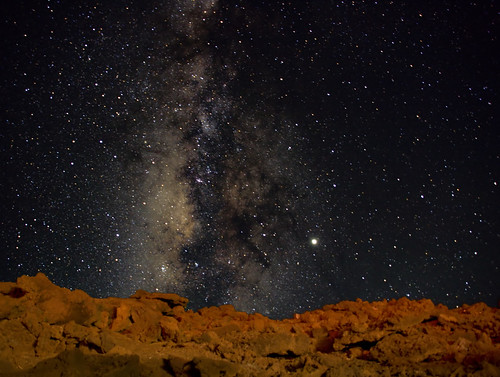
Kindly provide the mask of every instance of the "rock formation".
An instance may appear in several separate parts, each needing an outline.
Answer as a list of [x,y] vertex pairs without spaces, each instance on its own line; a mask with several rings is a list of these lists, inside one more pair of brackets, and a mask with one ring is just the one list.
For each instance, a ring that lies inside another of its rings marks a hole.
[[175,294],[138,292],[129,298],[94,299],[81,290],[72,291],[55,285],[42,273],[34,277],[21,276],[17,281],[0,283],[0,376],[319,376],[500,376],[500,311],[480,303],[455,309],[433,304],[430,300],[413,301],[406,299],[376,302],[342,302],[279,321],[260,315],[236,311],[231,305],[201,309],[195,312],[185,309],[188,300]]

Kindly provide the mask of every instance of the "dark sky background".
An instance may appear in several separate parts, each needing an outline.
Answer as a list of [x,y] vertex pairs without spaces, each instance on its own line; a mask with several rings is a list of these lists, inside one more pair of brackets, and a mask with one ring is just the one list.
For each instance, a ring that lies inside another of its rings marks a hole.
[[0,280],[7,281],[42,271],[58,285],[86,290],[92,297],[128,296],[138,289],[178,293],[191,299],[191,308],[230,303],[240,310],[282,317],[343,300],[357,299],[426,298],[450,306],[483,301],[494,307],[500,297],[499,246],[499,199],[498,66],[494,52],[497,48],[498,12],[494,1],[224,1],[220,0],[130,1],[47,1],[4,1],[1,6],[1,213]]

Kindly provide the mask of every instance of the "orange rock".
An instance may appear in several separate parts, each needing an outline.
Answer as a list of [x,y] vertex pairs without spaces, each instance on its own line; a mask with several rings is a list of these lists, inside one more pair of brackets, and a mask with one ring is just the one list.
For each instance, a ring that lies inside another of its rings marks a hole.
[[81,290],[72,291],[56,286],[42,273],[34,277],[22,276],[14,283],[0,283],[0,377],[21,375],[38,376],[54,374],[73,375],[71,370],[99,370],[104,375],[118,375],[122,373],[157,376],[168,374],[174,376],[196,375],[201,376],[223,375],[230,376],[288,376],[401,375],[457,375],[500,376],[500,310],[481,303],[450,309],[442,305],[435,305],[429,300],[412,301],[406,298],[369,303],[358,299],[354,302],[345,301],[279,321],[270,319],[260,314],[249,314],[237,311],[232,305],[204,308],[197,311],[185,310],[188,300],[175,294],[139,291],[129,298],[94,299]]

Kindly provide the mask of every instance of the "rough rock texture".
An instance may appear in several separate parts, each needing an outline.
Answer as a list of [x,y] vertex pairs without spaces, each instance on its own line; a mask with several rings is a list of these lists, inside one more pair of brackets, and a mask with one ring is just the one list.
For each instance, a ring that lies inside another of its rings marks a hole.
[[259,314],[250,315],[237,311],[230,305],[200,309],[196,312],[184,310],[188,300],[174,294],[151,293],[139,291],[129,298],[94,299],[81,290],[72,291],[53,285],[44,274],[33,277],[22,276],[14,283],[0,283],[0,376],[319,376],[500,376],[500,311],[480,303],[451,310],[441,305],[435,305],[429,300],[412,301],[405,299],[369,303],[361,301],[341,303],[279,321],[269,319]]

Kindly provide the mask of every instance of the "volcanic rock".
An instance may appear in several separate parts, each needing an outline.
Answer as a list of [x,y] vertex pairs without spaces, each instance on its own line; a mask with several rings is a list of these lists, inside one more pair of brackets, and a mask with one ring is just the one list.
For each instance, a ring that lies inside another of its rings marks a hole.
[[229,305],[201,309],[195,312],[186,308],[188,300],[175,294],[151,293],[140,290],[128,298],[94,299],[81,290],[72,291],[56,286],[42,273],[34,277],[22,276],[15,282],[0,282],[0,376],[270,376],[418,376],[500,376],[500,311],[482,303],[453,309],[434,304],[429,300],[412,301],[406,298],[381,302],[345,301],[279,321],[270,319],[262,315],[239,312]]

